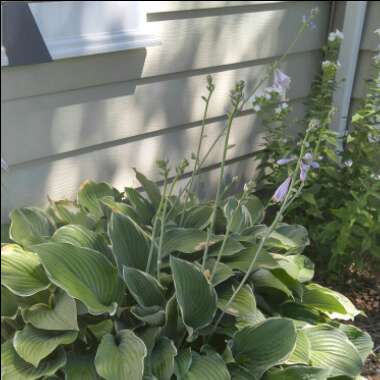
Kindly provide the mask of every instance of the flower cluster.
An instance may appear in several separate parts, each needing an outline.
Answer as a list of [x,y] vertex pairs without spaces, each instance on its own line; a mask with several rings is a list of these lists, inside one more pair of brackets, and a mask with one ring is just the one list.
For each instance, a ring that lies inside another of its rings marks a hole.
[[317,28],[316,24],[313,20],[319,13],[319,7],[318,9],[317,7],[312,9],[309,16],[303,15],[302,21],[304,25],[308,27],[309,29],[314,30]]
[[339,41],[339,42],[343,40],[344,38],[344,34],[340,31],[337,28],[335,32],[331,32],[328,37],[328,41],[332,42]]

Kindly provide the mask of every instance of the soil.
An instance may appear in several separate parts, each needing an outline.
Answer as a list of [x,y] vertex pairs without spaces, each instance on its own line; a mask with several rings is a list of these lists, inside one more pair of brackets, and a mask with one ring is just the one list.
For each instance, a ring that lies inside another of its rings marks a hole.
[[374,342],[374,353],[367,359],[362,375],[369,380],[380,380],[380,277],[379,273],[371,273],[367,271],[359,271],[351,268],[347,281],[338,282],[336,278],[322,279],[319,282],[340,292],[349,298],[355,304],[357,308],[363,311],[368,317],[360,316],[356,318],[354,324],[358,327],[370,334]]

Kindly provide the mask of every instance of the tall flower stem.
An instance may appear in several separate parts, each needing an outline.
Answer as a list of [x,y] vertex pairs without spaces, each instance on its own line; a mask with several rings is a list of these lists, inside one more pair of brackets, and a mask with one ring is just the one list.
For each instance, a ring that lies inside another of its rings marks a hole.
[[245,284],[251,274],[257,259],[263,248],[266,242],[281,220],[283,216],[284,212],[287,207],[300,171],[301,162],[305,151],[305,144],[308,138],[311,128],[308,128],[301,146],[300,154],[297,163],[296,167],[291,178],[291,182],[288,191],[279,211],[277,213],[275,218],[263,237],[260,241],[259,245],[246,273],[226,304],[221,313],[217,319],[213,327],[209,337],[213,335],[224,316],[226,311],[230,306],[241,289]]
[[207,238],[202,260],[202,268],[204,270],[208,254],[209,244],[211,236],[214,232],[215,227],[218,208],[220,204],[222,191],[222,187],[224,176],[225,165],[229,143],[229,139],[232,125],[235,117],[238,111],[243,96],[244,82],[239,82],[236,86],[235,90],[231,93],[232,105],[232,110],[229,112],[228,117],[226,129],[226,133],[223,150],[219,179],[217,187],[216,196],[211,216],[211,220],[210,225],[207,231]]

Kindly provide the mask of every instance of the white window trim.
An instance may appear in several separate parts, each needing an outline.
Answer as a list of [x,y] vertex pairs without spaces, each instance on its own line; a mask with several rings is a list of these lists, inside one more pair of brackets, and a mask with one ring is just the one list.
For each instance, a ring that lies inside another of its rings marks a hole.
[[[160,45],[160,38],[147,32],[146,12],[142,1],[58,1],[50,2],[42,2],[30,3],[29,6],[36,21],[53,61],[68,58],[108,53]],[[2,45],[1,50],[1,66],[8,66],[6,51]],[[64,36],[63,30],[72,31],[82,31]],[[89,20],[87,27],[82,25],[83,20]],[[77,14],[81,17],[67,17],[65,22],[65,17]]]

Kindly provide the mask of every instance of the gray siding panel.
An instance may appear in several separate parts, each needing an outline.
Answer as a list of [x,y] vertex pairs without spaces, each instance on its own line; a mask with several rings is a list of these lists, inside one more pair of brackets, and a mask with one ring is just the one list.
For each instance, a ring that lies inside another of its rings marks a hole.
[[[321,10],[317,31],[307,31],[291,53],[283,67],[292,77],[292,89],[289,94],[294,103],[297,115],[302,113],[301,99],[308,94],[311,80],[319,69],[320,49],[326,36],[329,10],[329,2],[261,2],[249,1],[233,2],[223,1],[209,2],[147,2],[149,32],[158,35],[162,41],[161,46],[151,48],[58,61],[53,63],[2,69],[2,154],[10,165],[10,171],[3,176],[2,218],[5,219],[11,208],[32,204],[45,205],[47,194],[54,199],[73,196],[82,181],[88,178],[110,181],[116,186],[136,185],[131,168],[136,167],[157,180],[155,161],[166,156],[174,165],[184,156],[189,157],[195,146],[199,133],[203,107],[200,97],[205,94],[205,79],[207,74],[213,74],[217,88],[210,109],[207,131],[209,141],[222,129],[228,104],[228,91],[238,79],[247,80],[249,89],[253,86],[274,58],[282,54],[292,40],[304,14],[317,5]],[[254,165],[250,157],[259,147],[262,135],[260,123],[252,113],[248,112],[236,120],[231,138],[236,147],[228,153],[232,162],[227,171],[228,175],[251,176],[254,172]],[[211,181],[207,188],[211,192],[217,176],[215,168],[220,159],[220,151],[216,150],[210,157],[207,164],[211,170],[204,176]]]

